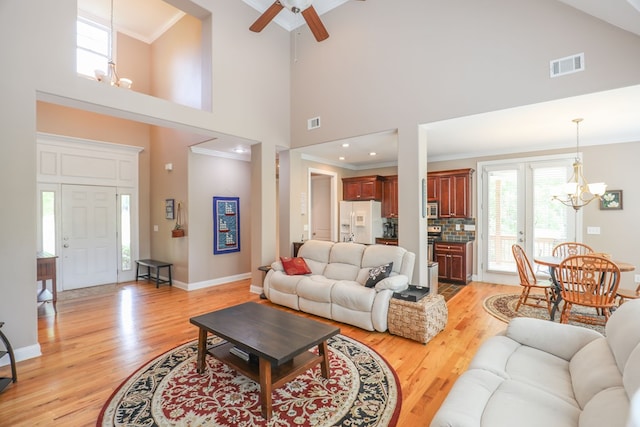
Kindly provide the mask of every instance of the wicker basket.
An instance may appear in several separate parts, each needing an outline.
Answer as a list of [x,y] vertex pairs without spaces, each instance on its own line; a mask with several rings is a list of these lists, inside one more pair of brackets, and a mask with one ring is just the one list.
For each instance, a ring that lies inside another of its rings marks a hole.
[[396,335],[411,339],[425,344],[446,327],[448,316],[448,310],[443,295],[436,294],[427,296],[416,302],[405,301],[400,299],[395,298],[391,298],[388,313],[388,328],[390,333]]

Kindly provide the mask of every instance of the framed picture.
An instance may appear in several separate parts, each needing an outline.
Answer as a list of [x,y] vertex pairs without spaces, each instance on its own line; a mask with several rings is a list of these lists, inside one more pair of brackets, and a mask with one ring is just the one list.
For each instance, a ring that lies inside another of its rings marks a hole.
[[171,220],[175,219],[174,200],[175,199],[166,199],[165,202],[165,218],[169,220]]
[[623,206],[623,190],[611,190],[605,192],[605,193],[600,200],[600,210],[622,210]]
[[213,197],[213,205],[214,255],[236,252],[240,252],[240,220],[239,197]]

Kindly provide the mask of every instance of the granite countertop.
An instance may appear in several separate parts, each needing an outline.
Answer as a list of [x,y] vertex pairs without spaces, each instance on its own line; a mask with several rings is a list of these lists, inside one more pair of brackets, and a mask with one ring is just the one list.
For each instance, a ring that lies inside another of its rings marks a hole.
[[444,238],[440,239],[436,239],[435,242],[450,243],[463,243],[472,242],[476,239],[461,240],[457,239],[451,239]]

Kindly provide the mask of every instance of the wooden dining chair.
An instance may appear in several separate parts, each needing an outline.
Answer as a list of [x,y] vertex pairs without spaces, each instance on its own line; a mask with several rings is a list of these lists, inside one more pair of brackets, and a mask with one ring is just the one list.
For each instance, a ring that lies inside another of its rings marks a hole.
[[577,242],[563,242],[556,245],[552,250],[552,256],[564,259],[570,256],[577,255],[584,255],[593,253],[594,251],[591,247],[585,244]]
[[[520,280],[520,284],[522,287],[522,291],[515,309],[516,313],[520,309],[521,305],[526,305],[534,307],[541,307],[541,302],[545,302],[550,315],[551,313],[551,282],[538,282],[530,262],[523,248],[515,243],[512,247],[512,251],[516,264]],[[531,294],[531,289],[538,289],[543,291],[543,294],[537,293]],[[533,300],[530,303],[529,299]]]
[[[571,319],[582,323],[603,325],[607,322],[612,310],[615,306],[620,277],[620,269],[614,262],[607,258],[595,255],[575,255],[564,259],[559,265],[556,271],[556,277],[561,287],[561,296],[565,303],[561,315],[560,323],[567,323]],[[574,305],[593,308],[597,311],[592,315],[585,313],[571,312]]]
[[639,284],[635,290],[635,291],[631,289],[624,289],[619,287],[617,291],[617,297],[619,298],[619,302],[618,305],[620,305],[624,303],[626,299],[636,299],[640,298],[640,286]]

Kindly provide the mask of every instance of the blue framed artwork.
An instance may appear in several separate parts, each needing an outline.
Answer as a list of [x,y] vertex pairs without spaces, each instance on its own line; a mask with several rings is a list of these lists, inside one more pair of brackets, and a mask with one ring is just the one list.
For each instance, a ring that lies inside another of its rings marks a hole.
[[214,236],[214,255],[236,252],[240,252],[240,220],[239,197],[213,197],[213,214]]

